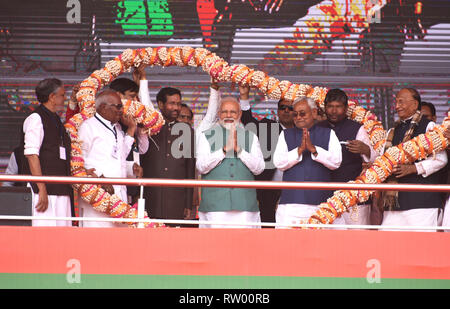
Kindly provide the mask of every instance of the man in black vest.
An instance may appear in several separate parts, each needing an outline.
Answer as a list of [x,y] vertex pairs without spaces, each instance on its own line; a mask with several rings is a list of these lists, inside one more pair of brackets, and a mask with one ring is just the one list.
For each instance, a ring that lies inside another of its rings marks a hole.
[[[384,212],[382,225],[429,226],[435,226],[439,224],[440,214],[442,207],[442,195],[438,192],[404,192],[388,191],[383,193],[383,200]],[[385,148],[386,151],[391,145],[395,146],[407,141],[434,128],[435,123],[422,116],[420,112],[421,108],[421,101],[420,94],[414,88],[403,88],[397,93],[395,106],[399,119],[396,123],[393,128],[389,130]],[[434,156],[430,156],[424,160],[415,162],[411,164],[402,164],[396,165],[393,169],[393,176],[387,181],[402,183],[433,184],[440,184],[440,176],[438,172],[447,164],[448,159],[445,149]]]
[[[56,112],[63,110],[65,98],[65,89],[63,84],[60,80],[53,78],[40,81],[36,87],[36,95],[38,100],[41,104],[32,114],[25,119],[23,126],[23,130],[24,134],[22,142],[26,159],[22,161],[24,174],[30,174],[34,176],[50,175],[53,176],[70,176],[70,166],[71,144],[69,136],[65,130],[61,121]],[[33,195],[33,216],[40,217],[71,217],[71,194],[74,192],[69,184],[32,183]],[[49,220],[36,220],[32,222],[32,226],[70,226],[73,224],[69,221]]]
[[[370,140],[366,131],[362,125],[352,120],[348,119],[347,115],[348,103],[348,98],[345,92],[340,89],[332,89],[328,91],[324,101],[327,119],[318,125],[333,129],[337,136],[342,146],[342,162],[339,168],[331,171],[331,182],[347,182],[356,179],[362,171],[363,167],[363,163],[373,162],[376,158],[377,154],[371,146]],[[370,224],[370,202],[363,205],[358,205],[352,208],[351,211],[343,214],[345,224],[349,224],[363,225]]]
[[[294,128],[292,101],[284,100],[279,101],[277,110],[278,122],[268,118],[264,118],[260,121],[253,117],[249,101],[249,92],[250,88],[247,86],[239,86],[240,98],[240,102],[242,113],[241,122],[246,126],[249,124],[254,124],[256,128],[256,132],[264,155],[266,166],[265,170],[260,174],[255,176],[255,180],[264,181],[282,181],[283,172],[275,168],[273,164],[273,156],[280,132],[287,128]],[[257,189],[257,197],[259,205],[261,218],[261,222],[275,222],[275,213],[277,204],[281,194],[281,190],[275,189]],[[251,130],[251,126],[247,127]]]
[[[191,179],[195,179],[194,136],[194,132],[189,124],[177,122],[181,107],[181,93],[178,89],[170,87],[165,87],[159,91],[156,98],[158,106],[164,118],[165,123],[160,132],[150,139],[148,152],[141,156],[141,160],[145,178]],[[193,208],[193,188],[156,187],[145,187],[144,194],[146,202],[146,207],[149,217],[161,219],[188,219]]]

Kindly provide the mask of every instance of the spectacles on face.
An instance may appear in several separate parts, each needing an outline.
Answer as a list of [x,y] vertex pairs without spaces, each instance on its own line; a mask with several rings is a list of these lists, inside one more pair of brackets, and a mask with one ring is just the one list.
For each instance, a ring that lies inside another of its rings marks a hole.
[[417,100],[412,99],[396,98],[395,101],[396,104],[399,105],[404,105],[410,102],[414,102]]
[[308,115],[307,114],[305,111],[301,111],[299,112],[294,112],[293,117],[296,118],[300,117],[303,118]]
[[123,104],[110,104],[111,107],[115,107],[118,111],[119,110],[123,108]]
[[293,106],[291,105],[279,105],[278,109],[284,111],[286,111],[286,109],[289,111],[293,111]]

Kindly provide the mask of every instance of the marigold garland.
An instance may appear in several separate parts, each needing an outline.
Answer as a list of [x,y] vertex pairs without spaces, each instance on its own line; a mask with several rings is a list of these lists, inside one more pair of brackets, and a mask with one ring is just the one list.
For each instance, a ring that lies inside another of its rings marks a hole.
[[[401,164],[407,164],[427,158],[431,154],[444,150],[450,145],[450,141],[444,137],[443,133],[446,127],[450,126],[450,111],[442,125],[436,126],[433,130],[418,136],[404,143],[390,148],[386,150],[385,154],[376,158],[372,166],[368,169],[354,181],[348,183],[375,184],[384,182],[391,174],[394,166]],[[305,222],[311,224],[331,224],[336,218],[340,216],[346,211],[357,204],[363,203],[369,199],[370,191],[346,190],[339,190],[334,192],[334,195],[325,202],[320,204],[317,211]],[[336,209],[335,204],[342,204],[344,207]]]
[[[292,100],[304,96],[314,99],[320,108],[324,108],[324,100],[328,89],[304,84],[294,84],[288,81],[281,81],[261,71],[251,69],[244,65],[229,65],[226,61],[204,48],[193,48],[185,46],[169,48],[162,47],[133,50],[128,49],[114,59],[107,62],[103,69],[94,71],[89,77],[82,82],[76,97],[81,111],[72,117],[65,126],[72,140],[72,150],[71,171],[73,176],[82,177],[87,177],[81,150],[81,142],[77,134],[80,125],[95,114],[95,96],[98,91],[124,72],[142,64],[149,66],[157,65],[162,66],[185,66],[200,67],[217,81],[232,82],[257,88],[272,99],[281,99]],[[91,204],[98,211],[109,214],[114,217],[129,218],[136,218],[136,208],[120,200],[117,196],[106,193],[101,187],[77,184],[73,186],[80,192],[80,196]],[[354,102],[349,102],[348,117],[362,124],[369,134],[372,145],[376,150],[384,143],[386,134],[381,124],[372,113],[359,106]],[[161,114],[150,107],[145,107],[139,102],[129,102],[124,102],[126,113],[132,115],[142,124],[149,135],[157,134],[164,123]],[[322,218],[329,218],[323,214]]]

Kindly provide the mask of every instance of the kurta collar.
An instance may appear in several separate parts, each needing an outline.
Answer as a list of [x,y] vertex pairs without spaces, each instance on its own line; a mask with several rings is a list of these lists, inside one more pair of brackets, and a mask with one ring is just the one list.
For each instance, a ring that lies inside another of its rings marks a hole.
[[412,116],[411,116],[408,118],[404,120],[400,120],[402,124],[406,124],[410,122],[414,116],[413,114]]

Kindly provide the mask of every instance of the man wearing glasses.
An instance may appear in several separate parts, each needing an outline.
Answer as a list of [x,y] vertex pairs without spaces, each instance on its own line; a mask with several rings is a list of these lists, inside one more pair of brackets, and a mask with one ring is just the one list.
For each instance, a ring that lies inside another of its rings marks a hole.
[[[440,224],[442,205],[442,195],[438,192],[411,192],[385,191],[382,195],[380,207],[384,209],[382,225],[435,226]],[[397,93],[396,97],[395,108],[399,119],[388,132],[384,152],[390,147],[398,145],[407,141],[434,128],[435,123],[422,116],[421,111],[421,97],[417,90],[412,88],[403,88]],[[440,184],[440,174],[438,173],[447,163],[448,159],[445,149],[421,161],[417,161],[410,164],[401,164],[394,166],[392,175],[385,181],[391,183],[403,183],[436,184]]]
[[[130,151],[134,141],[134,136],[137,126],[135,121],[131,116],[123,114],[123,107],[120,96],[116,91],[108,89],[100,93],[96,99],[96,115],[83,122],[79,129],[79,137],[82,141],[82,150],[85,167],[90,175],[97,177],[110,177],[114,178],[137,177],[142,177],[143,172],[141,167],[135,163],[132,165],[127,163],[126,159]],[[82,217],[109,218],[109,215],[98,212],[88,203],[79,198],[79,203]],[[115,194],[123,201],[127,201],[127,187],[123,185],[103,186],[109,194]],[[126,226],[125,224],[119,223],[100,221],[85,221],[81,223],[83,227],[115,227]],[[127,132],[123,131],[119,121],[127,127]]]
[[[261,144],[261,148],[264,155],[266,168],[260,175],[256,175],[255,179],[259,181],[282,181],[283,176],[283,172],[273,166],[273,156],[280,132],[285,129],[294,127],[292,101],[284,100],[279,100],[277,110],[278,122],[268,118],[258,120],[253,117],[249,99],[249,92],[250,88],[247,86],[239,86],[240,98],[240,104],[242,111],[242,116],[241,120],[244,125],[254,124],[257,130],[254,132],[258,137]],[[281,194],[281,190],[275,189],[257,189],[257,196],[262,222],[267,222],[274,223],[276,207]]]
[[[314,124],[317,116],[317,106],[311,98],[302,97],[293,103],[294,128],[285,129],[280,135],[273,157],[274,165],[283,172],[283,181],[307,182],[331,182],[331,171],[339,168],[342,161],[341,146],[335,132],[331,129]],[[326,190],[288,190],[282,190],[280,201],[276,213],[276,222],[285,225],[297,224],[307,219],[317,210],[317,206],[331,196],[332,191]],[[343,218],[338,218],[335,223],[343,223]]]

